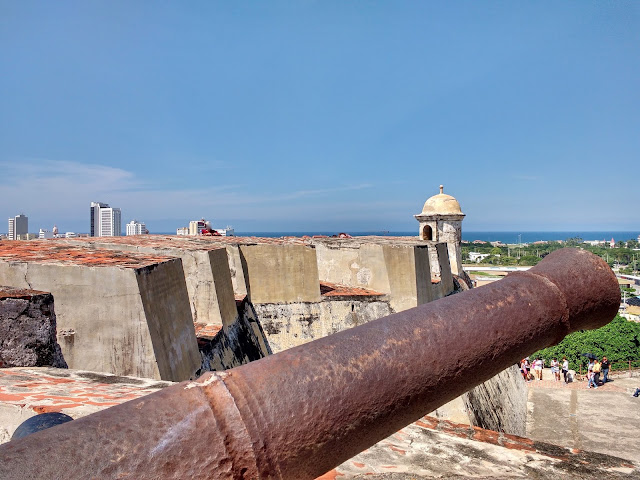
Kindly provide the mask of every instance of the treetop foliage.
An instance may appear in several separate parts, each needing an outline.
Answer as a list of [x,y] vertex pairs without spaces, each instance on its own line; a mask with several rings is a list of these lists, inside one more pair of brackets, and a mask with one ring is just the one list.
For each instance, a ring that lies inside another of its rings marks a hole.
[[562,342],[555,346],[543,349],[529,356],[533,358],[542,357],[547,365],[551,359],[556,358],[560,361],[565,355],[569,361],[571,369],[579,370],[581,363],[585,367],[589,360],[581,354],[591,353],[599,359],[606,355],[610,363],[633,361],[631,366],[640,366],[640,324],[629,321],[617,315],[612,322],[599,329],[573,333],[567,336]]
[[487,253],[491,255],[480,263],[492,265],[512,265],[533,266],[542,258],[553,251],[565,247],[575,247],[587,250],[603,258],[612,266],[616,264],[626,266],[623,273],[633,273],[640,269],[640,252],[632,249],[638,248],[638,241],[634,239],[625,242],[619,241],[613,249],[608,243],[597,245],[584,244],[582,237],[571,237],[562,242],[553,241],[530,244],[503,246],[494,246],[489,243],[462,243],[462,250],[463,259],[469,259],[469,252]]

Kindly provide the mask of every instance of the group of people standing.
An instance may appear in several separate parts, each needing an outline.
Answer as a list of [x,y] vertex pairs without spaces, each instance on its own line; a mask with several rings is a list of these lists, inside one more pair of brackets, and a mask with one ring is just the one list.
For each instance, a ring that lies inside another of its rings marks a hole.
[[587,388],[597,388],[601,384],[600,379],[601,372],[603,376],[602,384],[608,383],[608,375],[610,368],[610,364],[606,356],[603,356],[601,362],[596,358],[590,359],[588,366],[587,376],[588,382]]
[[[529,357],[523,358],[520,363],[520,369],[524,379],[528,382],[534,380],[543,380],[543,375],[544,361],[539,357],[532,362],[530,361]],[[530,373],[533,371],[535,373]]]
[[[608,376],[610,363],[605,355],[600,362],[597,358],[590,359],[588,366],[587,376],[588,384],[587,388],[598,388],[598,385],[608,382]],[[526,382],[536,379],[542,381],[543,377],[544,360],[540,357],[536,358],[532,363],[528,356],[520,361],[520,370]],[[557,358],[553,358],[550,363],[551,371],[555,381],[561,381],[561,372],[565,383],[569,383],[569,362],[567,358],[563,356],[561,364]],[[603,377],[602,382],[600,382],[600,377],[601,373]]]

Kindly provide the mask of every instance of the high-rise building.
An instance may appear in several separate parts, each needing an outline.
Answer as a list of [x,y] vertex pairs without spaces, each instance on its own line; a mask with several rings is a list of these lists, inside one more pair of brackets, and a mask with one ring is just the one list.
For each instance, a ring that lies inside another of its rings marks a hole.
[[118,208],[114,208],[105,203],[97,202],[91,202],[90,213],[90,236],[121,236],[121,210]]
[[138,222],[137,220],[133,220],[126,225],[126,236],[135,235],[143,235],[149,233],[144,222]]
[[28,217],[23,214],[21,214],[13,218],[8,218],[8,238],[11,240],[16,240],[20,238],[25,238],[28,233]]
[[121,236],[121,210],[118,208],[108,207],[106,208],[100,208],[100,221],[99,236]]
[[100,218],[100,208],[107,208],[109,204],[98,202],[91,202],[90,211],[90,237],[100,236],[100,230],[99,226]]

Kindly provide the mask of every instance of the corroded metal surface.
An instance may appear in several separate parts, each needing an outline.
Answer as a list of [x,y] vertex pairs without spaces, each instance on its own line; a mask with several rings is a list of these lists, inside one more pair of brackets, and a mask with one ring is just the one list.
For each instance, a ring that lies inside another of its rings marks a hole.
[[605,325],[615,316],[621,295],[614,275],[602,260],[582,250],[567,249],[555,252],[527,273],[511,274],[503,280],[395,314],[219,374],[207,374],[195,382],[184,382],[159,392],[0,447],[0,478],[52,478],[64,471],[65,478],[261,478],[312,479],[501,371],[527,354],[558,342],[571,331]]

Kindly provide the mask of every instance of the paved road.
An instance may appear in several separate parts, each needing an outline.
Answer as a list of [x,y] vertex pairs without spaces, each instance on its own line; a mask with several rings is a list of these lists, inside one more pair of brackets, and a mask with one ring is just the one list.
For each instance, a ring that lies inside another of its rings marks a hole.
[[640,462],[640,398],[631,397],[631,393],[640,385],[640,378],[619,378],[596,389],[587,389],[586,382],[575,382],[567,385],[551,380],[535,381],[529,382],[527,436],[535,441],[542,441],[577,449],[603,453]]

